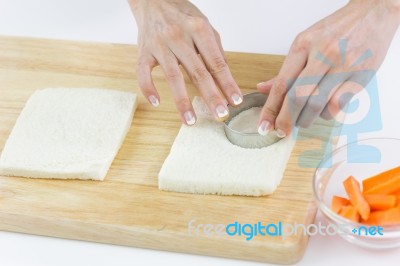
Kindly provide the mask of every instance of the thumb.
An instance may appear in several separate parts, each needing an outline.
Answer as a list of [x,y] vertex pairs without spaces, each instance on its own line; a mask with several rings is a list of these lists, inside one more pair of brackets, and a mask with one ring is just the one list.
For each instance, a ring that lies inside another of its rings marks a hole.
[[259,91],[259,92],[267,94],[269,93],[275,81],[275,76],[274,78],[267,81],[264,81],[257,84],[256,86]]

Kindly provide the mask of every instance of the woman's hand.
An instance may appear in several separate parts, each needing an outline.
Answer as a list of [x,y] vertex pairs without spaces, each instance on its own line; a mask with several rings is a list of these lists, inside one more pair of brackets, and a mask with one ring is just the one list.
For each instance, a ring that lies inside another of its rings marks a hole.
[[381,65],[400,22],[399,1],[379,0],[352,0],[344,7],[317,23],[298,35],[291,48],[277,77],[272,80],[260,83],[256,86],[262,92],[270,94],[261,114],[259,122],[259,133],[263,135],[274,128],[278,136],[283,137],[289,134],[294,126],[307,127],[311,125],[318,116],[328,119],[333,118],[350,100],[352,96],[363,88],[360,84],[366,86],[374,73]]
[[151,71],[157,64],[161,65],[183,122],[188,125],[193,125],[197,120],[186,89],[183,75],[178,64],[183,66],[191,80],[200,92],[216,119],[223,120],[228,117],[227,101],[234,106],[242,103],[242,93],[233,78],[226,62],[219,35],[213,28],[206,17],[192,4],[186,0],[129,0],[130,4],[138,25],[139,31],[138,43],[139,51],[137,70],[137,76],[142,92],[152,105],[158,106],[160,99],[152,80]]

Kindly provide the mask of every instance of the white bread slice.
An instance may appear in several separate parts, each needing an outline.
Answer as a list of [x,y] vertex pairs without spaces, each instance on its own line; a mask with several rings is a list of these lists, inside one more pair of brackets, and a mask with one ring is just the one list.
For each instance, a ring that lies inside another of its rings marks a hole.
[[272,194],[279,184],[281,180],[296,139],[291,135],[270,146],[259,149],[247,149],[231,144],[224,134],[223,123],[214,120],[201,98],[195,97],[193,103],[198,119],[197,123],[190,127],[183,125],[180,130],[166,159],[159,173],[159,189],[169,191],[204,194],[238,195],[257,196]]
[[103,180],[113,160],[121,146],[130,127],[137,104],[137,98],[136,94],[107,89],[81,88],[51,88],[36,91],[30,98],[21,113],[5,145],[0,158],[0,174],[10,176],[17,176],[35,178],[85,179]]

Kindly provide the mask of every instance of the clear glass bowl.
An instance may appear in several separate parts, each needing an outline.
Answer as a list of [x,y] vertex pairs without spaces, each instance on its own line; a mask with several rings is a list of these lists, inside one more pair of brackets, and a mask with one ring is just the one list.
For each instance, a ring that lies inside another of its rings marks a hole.
[[319,165],[314,176],[313,185],[314,195],[319,209],[326,219],[332,235],[336,233],[349,242],[362,247],[373,249],[387,249],[400,247],[400,225],[386,226],[382,226],[382,235],[369,233],[370,227],[362,224],[352,222],[342,217],[335,213],[330,209],[332,197],[335,195],[347,197],[343,186],[343,182],[348,176],[353,175],[362,185],[362,180],[381,172],[400,166],[400,139],[382,138],[376,138],[372,139],[367,139],[348,144],[335,150],[324,158]]

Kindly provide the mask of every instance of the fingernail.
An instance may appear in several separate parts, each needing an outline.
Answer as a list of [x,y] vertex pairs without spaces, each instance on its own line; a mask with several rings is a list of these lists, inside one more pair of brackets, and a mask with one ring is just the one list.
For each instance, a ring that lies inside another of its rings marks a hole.
[[223,118],[227,116],[228,116],[229,112],[228,114],[228,111],[225,106],[221,105],[219,105],[218,107],[217,105],[216,111],[219,118]]
[[232,94],[231,98],[234,104],[237,105],[241,104],[243,101],[242,97],[238,94],[237,93],[233,93],[235,94]]
[[276,129],[276,135],[280,138],[282,138],[286,137],[286,133],[282,130],[280,129]]
[[261,82],[256,85],[257,87],[262,86],[267,82]]
[[159,105],[159,100],[153,95],[149,96],[148,98],[150,102],[154,107],[158,107]]
[[184,117],[187,124],[188,125],[190,126],[195,124],[196,121],[195,117],[191,111],[187,111],[184,113]]
[[263,136],[266,136],[268,134],[269,130],[269,128],[268,128],[270,124],[268,121],[264,120],[260,125],[258,129],[258,133]]

